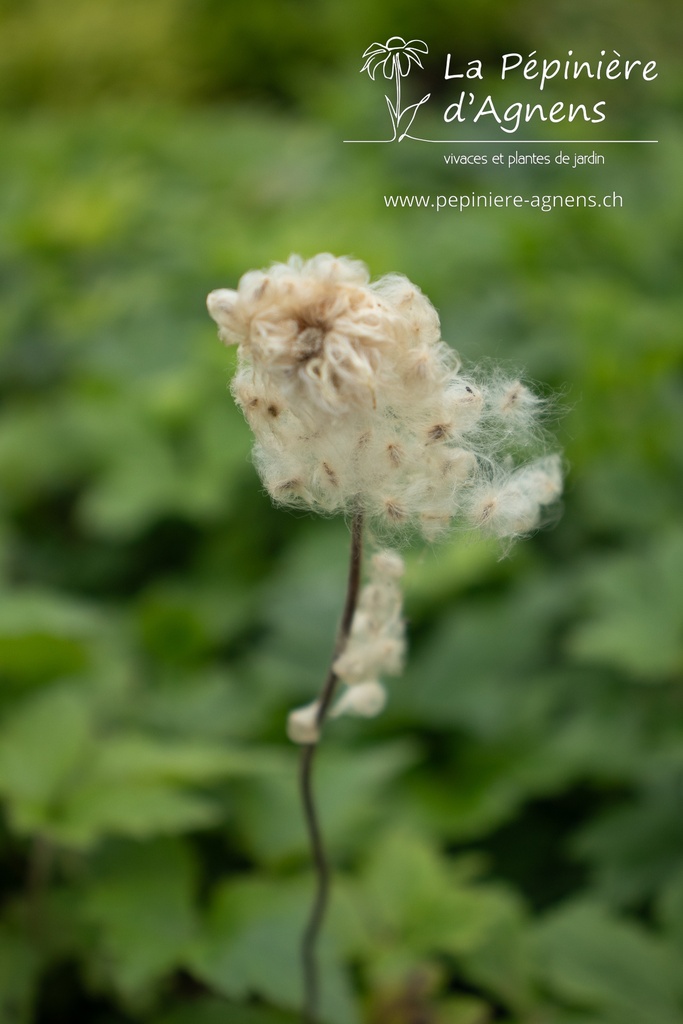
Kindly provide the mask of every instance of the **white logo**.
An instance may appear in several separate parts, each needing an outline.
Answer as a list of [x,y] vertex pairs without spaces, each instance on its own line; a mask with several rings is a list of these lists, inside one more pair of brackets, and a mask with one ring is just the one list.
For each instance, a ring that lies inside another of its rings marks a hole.
[[391,139],[371,140],[385,142],[402,141],[407,137],[418,110],[429,98],[431,94],[427,94],[418,102],[402,107],[401,82],[409,74],[413,64],[423,68],[419,54],[428,54],[428,46],[424,41],[416,39],[407,42],[401,37],[395,36],[390,38],[384,43],[372,43],[363,54],[365,61],[360,73],[367,71],[373,82],[380,68],[386,81],[395,81],[395,97],[393,102],[389,95],[385,96],[391,120],[393,134]]

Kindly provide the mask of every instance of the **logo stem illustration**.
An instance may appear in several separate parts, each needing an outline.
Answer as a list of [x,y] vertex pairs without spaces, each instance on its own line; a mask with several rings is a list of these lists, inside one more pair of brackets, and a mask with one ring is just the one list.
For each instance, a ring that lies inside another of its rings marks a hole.
[[391,37],[384,43],[373,43],[364,53],[365,62],[360,73],[366,71],[374,81],[377,71],[381,68],[386,79],[390,81],[394,78],[396,83],[395,105],[386,93],[385,96],[392,123],[393,134],[391,139],[386,141],[402,141],[407,137],[418,110],[430,97],[429,93],[418,102],[401,109],[401,79],[409,74],[413,63],[423,68],[419,54],[426,54],[428,50],[427,44],[421,40],[412,40],[407,42],[401,37]]
[[393,59],[394,71],[396,79],[396,114],[395,135],[396,136],[399,123],[402,115],[401,106],[401,75],[398,54],[395,54]]

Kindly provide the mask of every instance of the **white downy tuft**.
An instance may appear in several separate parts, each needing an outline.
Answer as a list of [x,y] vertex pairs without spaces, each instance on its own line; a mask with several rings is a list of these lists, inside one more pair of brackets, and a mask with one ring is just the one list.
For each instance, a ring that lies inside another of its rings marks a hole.
[[[543,453],[538,462],[529,456],[542,448],[543,433],[538,422],[546,404],[518,379],[507,379],[495,371],[487,381],[462,374],[458,357],[441,339],[438,314],[427,297],[402,274],[389,274],[372,284],[364,263],[323,253],[307,261],[293,255],[288,262],[243,275],[236,290],[220,289],[209,294],[208,307],[224,343],[238,345],[238,369],[231,390],[256,436],[253,460],[274,502],[330,514],[360,510],[396,533],[415,526],[428,540],[437,539],[459,524],[515,538],[536,528],[562,489],[559,458],[551,468]],[[522,466],[517,477],[514,462]]]
[[290,740],[295,743],[304,745],[317,743],[320,738],[320,731],[317,721],[317,716],[320,704],[318,699],[309,704],[295,709],[288,714],[287,733]]

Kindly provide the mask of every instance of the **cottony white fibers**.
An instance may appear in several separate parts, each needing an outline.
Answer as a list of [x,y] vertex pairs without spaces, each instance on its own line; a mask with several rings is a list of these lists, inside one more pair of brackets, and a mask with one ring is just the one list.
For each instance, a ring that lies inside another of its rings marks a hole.
[[383,674],[396,675],[401,672],[405,650],[404,624],[402,616],[402,599],[400,580],[404,570],[403,561],[395,551],[384,550],[374,555],[371,561],[369,580],[360,593],[347,644],[332,666],[336,675],[350,687],[376,680]]
[[[538,445],[537,419],[543,403],[518,380],[474,380],[461,373],[457,355],[441,340],[438,313],[420,290],[402,275],[392,273],[371,284],[366,267],[358,261],[323,254],[306,261],[293,255],[287,263],[244,274],[236,290],[223,289],[210,293],[207,304],[225,344],[238,344],[238,370],[231,387],[255,434],[254,462],[274,501],[327,513],[359,511],[391,527],[417,526],[428,539],[437,538],[455,523],[481,528],[498,536],[520,536],[542,524],[545,508],[558,498],[561,488],[560,460],[556,454],[530,460],[530,449]],[[521,459],[518,470],[509,460]]]
[[316,699],[312,702],[289,712],[287,723],[287,733],[290,740],[295,743],[302,744],[316,744],[320,738],[320,731],[317,721],[317,716],[321,701]]
[[386,703],[386,691],[380,682],[376,680],[370,680],[350,687],[344,692],[330,712],[330,717],[335,718],[346,714],[359,717],[374,717],[382,711]]
[[[400,274],[390,274],[371,284],[363,263],[322,253],[307,262],[293,255],[286,264],[244,274],[236,290],[223,289],[210,293],[207,304],[224,343],[238,345],[238,369],[231,388],[255,435],[254,461],[273,500],[326,513],[345,512],[362,514],[397,531],[413,526],[433,540],[458,523],[511,539],[536,529],[562,491],[561,463],[556,453],[533,458],[544,436],[537,422],[544,403],[517,379],[507,380],[498,371],[485,380],[463,375],[457,355],[442,341],[438,314],[421,290]],[[379,677],[400,673],[406,651],[400,585],[403,563],[398,553],[386,549],[372,557],[369,580],[360,593],[347,642],[332,667],[345,688],[329,715],[351,714],[372,717],[381,711],[387,698]],[[287,733],[295,743],[316,744],[320,737],[320,699],[290,713]]]
[[[346,645],[332,666],[335,674],[346,688],[330,711],[331,719],[347,714],[363,717],[373,717],[381,712],[386,702],[386,693],[379,679],[380,675],[395,675],[401,672],[405,650],[405,629],[402,613],[402,599],[400,580],[404,570],[403,561],[396,551],[384,550],[375,554],[371,560],[369,580],[361,590]],[[320,736],[316,718],[321,701],[317,700],[291,712],[288,718],[288,737],[298,743],[316,743]]]

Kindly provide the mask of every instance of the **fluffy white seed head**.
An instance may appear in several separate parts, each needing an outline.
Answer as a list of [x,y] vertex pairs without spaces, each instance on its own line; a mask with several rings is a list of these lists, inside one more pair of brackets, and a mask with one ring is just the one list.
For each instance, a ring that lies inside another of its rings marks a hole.
[[487,377],[461,374],[458,357],[441,339],[438,314],[422,291],[401,274],[390,274],[371,284],[367,268],[359,261],[322,254],[307,261],[295,256],[267,270],[245,273],[236,290],[220,289],[209,294],[208,306],[224,343],[238,345],[238,370],[232,384],[233,393],[255,435],[254,459],[260,475],[274,502],[330,514],[360,510],[393,532],[416,526],[428,539],[437,539],[458,523],[503,536],[519,536],[537,527],[561,492],[560,459],[543,455],[535,462],[532,453],[543,450],[543,434],[537,423],[545,404],[519,380],[492,373]]

